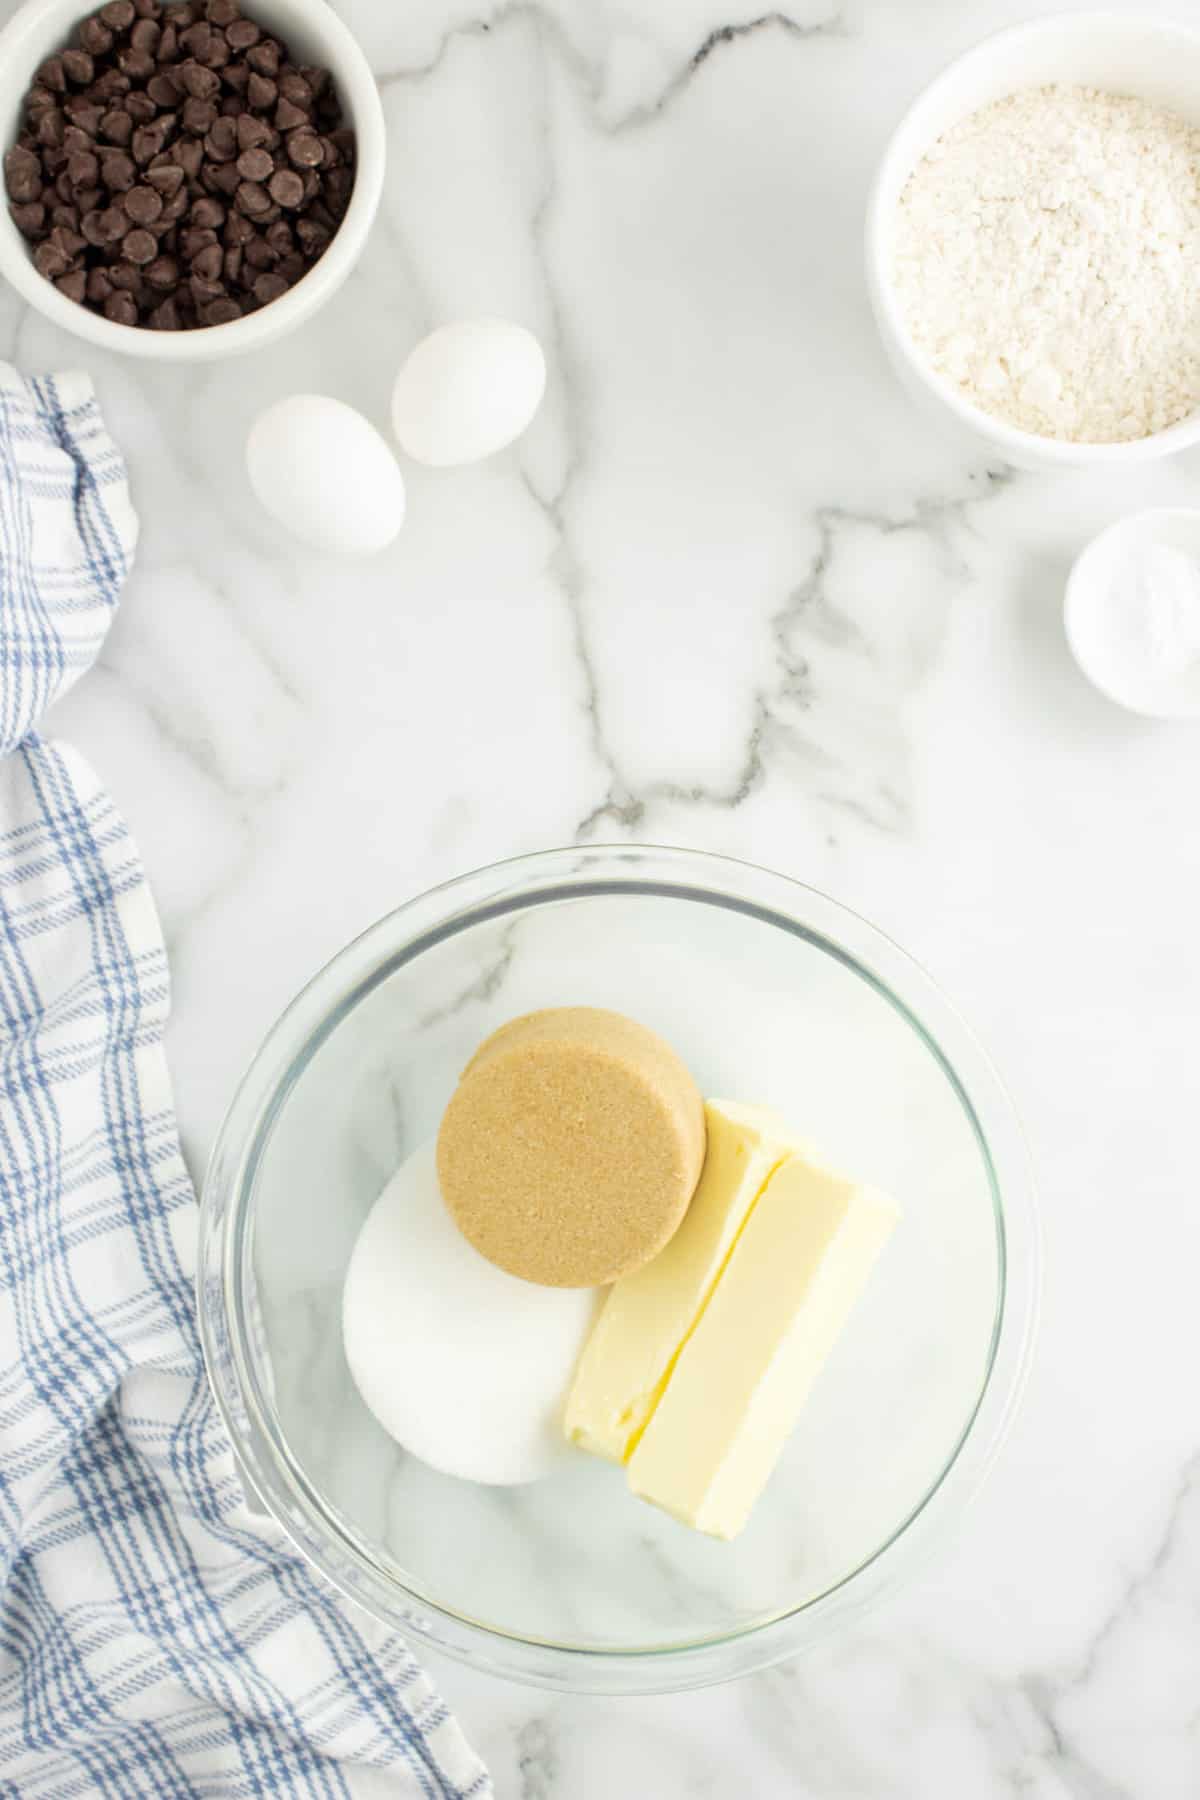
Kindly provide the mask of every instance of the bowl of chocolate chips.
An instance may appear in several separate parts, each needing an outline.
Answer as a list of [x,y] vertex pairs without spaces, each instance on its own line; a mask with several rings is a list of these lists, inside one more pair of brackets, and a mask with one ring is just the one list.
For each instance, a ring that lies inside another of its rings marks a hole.
[[159,360],[204,360],[261,347],[308,318],[340,286],[362,249],[378,206],[385,163],[384,124],[378,91],[360,47],[325,0],[113,0],[85,14],[76,0],[29,0],[0,34],[0,98],[5,206],[0,212],[0,273],[49,320],[100,347]]

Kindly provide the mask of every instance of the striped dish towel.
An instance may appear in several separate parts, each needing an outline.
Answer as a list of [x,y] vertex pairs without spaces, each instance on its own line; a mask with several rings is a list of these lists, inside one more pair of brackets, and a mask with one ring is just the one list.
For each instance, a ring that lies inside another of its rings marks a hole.
[[193,1296],[196,1206],[178,1144],[162,1044],[169,985],[161,933],[135,847],[122,820],[82,759],[34,733],[42,709],[96,658],[138,535],[123,468],[84,376],[26,382],[0,363],[0,1795],[12,1800],[341,1797],[376,1800],[483,1800],[492,1784],[404,1645],[319,1588],[273,1524],[248,1510],[202,1369]]

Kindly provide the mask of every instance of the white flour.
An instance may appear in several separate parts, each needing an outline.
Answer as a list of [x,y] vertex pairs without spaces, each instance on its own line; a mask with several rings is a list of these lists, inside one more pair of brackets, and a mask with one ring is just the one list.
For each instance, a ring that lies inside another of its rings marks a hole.
[[1055,86],[1020,92],[980,110],[947,132],[914,171],[899,201],[894,269],[896,293],[915,344],[937,371],[973,403],[1027,431],[1082,443],[1139,439],[1175,423],[1200,405],[1200,129],[1150,103],[1079,87]]

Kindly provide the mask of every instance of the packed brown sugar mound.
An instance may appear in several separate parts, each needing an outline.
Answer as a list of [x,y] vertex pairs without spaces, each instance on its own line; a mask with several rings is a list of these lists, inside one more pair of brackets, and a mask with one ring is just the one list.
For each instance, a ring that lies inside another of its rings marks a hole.
[[684,1064],[659,1036],[627,1017],[598,1008],[570,1007],[539,1011],[509,1022],[484,1042],[468,1065],[444,1115],[437,1147],[438,1174],[445,1203],[465,1236],[482,1255],[507,1272],[542,1285],[576,1287],[605,1285],[648,1262],[664,1246],[682,1221],[700,1176],[706,1147],[702,1097]]

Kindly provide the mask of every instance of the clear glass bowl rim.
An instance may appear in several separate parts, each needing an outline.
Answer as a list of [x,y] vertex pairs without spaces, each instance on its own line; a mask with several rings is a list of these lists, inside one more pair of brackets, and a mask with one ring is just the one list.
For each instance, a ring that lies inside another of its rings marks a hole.
[[[217,1135],[202,1190],[197,1283],[200,1332],[209,1379],[247,1486],[321,1575],[387,1625],[491,1673],[559,1691],[635,1694],[685,1690],[731,1679],[788,1659],[873,1602],[944,1538],[991,1468],[1012,1421],[1028,1371],[1040,1302],[1041,1244],[1030,1157],[1016,1113],[985,1050],[931,977],[879,928],[815,888],[740,860],[687,849],[619,843],[541,851],[478,869],[428,890],[378,920],[333,957],[305,986],[272,1027],[240,1083]],[[475,1621],[400,1583],[315,1491],[292,1457],[255,1366],[246,1325],[245,1284],[255,1169],[274,1120],[313,1053],[361,998],[396,968],[452,934],[498,913],[517,913],[554,899],[632,891],[719,905],[812,940],[871,983],[925,1039],[969,1114],[991,1175],[1002,1277],[989,1363],[978,1401],[940,1476],[917,1507],[865,1561],[832,1588],[774,1616],[695,1643],[607,1648],[548,1643]]]

